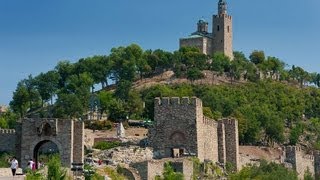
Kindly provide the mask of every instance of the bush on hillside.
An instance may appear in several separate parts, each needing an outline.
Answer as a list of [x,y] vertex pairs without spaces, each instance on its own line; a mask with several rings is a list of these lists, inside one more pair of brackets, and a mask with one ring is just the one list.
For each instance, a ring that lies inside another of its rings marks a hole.
[[105,150],[120,146],[122,144],[119,142],[109,142],[101,141],[103,142],[98,142],[94,144],[93,148],[103,150]]
[[261,161],[260,166],[255,165],[251,165],[243,168],[240,172],[233,174],[231,174],[229,179],[232,180],[254,179],[273,179],[292,180],[298,180],[298,178],[297,173],[292,170],[290,170],[281,165],[271,162],[272,163],[268,163],[265,161]]

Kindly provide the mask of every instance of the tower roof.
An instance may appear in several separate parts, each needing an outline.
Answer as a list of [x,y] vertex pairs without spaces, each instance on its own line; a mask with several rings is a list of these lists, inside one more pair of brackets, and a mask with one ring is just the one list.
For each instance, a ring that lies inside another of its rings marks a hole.
[[226,0],[219,0],[218,4],[218,8],[219,14],[226,14],[227,12],[227,4]]

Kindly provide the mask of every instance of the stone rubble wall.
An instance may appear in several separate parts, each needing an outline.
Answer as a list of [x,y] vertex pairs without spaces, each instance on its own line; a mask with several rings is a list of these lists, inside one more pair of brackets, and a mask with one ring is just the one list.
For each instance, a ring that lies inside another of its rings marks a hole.
[[116,165],[120,164],[121,165],[125,164],[129,164],[146,161],[151,160],[152,160],[153,156],[152,149],[148,148],[141,148],[138,146],[131,146],[127,147],[120,147],[114,148],[107,150],[102,151],[98,154],[97,155],[98,158],[104,160],[109,160],[112,165]]
[[157,160],[153,160],[142,162],[131,164],[131,167],[135,168],[139,173],[140,176],[142,180],[154,180],[156,176],[162,176],[166,162],[170,162],[173,169],[177,172],[184,174],[185,179],[192,179],[193,169],[193,162],[189,159],[184,158],[180,158],[172,159],[167,158],[165,159]]

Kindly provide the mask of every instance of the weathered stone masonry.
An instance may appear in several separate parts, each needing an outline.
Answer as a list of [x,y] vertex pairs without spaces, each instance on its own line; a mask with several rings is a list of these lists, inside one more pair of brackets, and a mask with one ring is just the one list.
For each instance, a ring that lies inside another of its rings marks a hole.
[[26,167],[27,163],[30,158],[36,158],[38,148],[43,144],[47,142],[52,142],[57,145],[60,155],[62,163],[65,167],[70,167],[72,162],[83,162],[84,150],[83,152],[84,146],[83,141],[84,131],[84,127],[83,122],[76,121],[72,120],[50,119],[24,119],[19,123],[18,123],[15,130],[0,130],[0,151],[16,152],[15,153],[22,167]]
[[190,98],[185,97],[181,98],[176,97],[170,98],[167,97],[163,98],[155,98],[154,119],[154,127],[149,130],[149,145],[154,148],[154,156],[157,158],[163,158],[196,155],[201,161],[208,160],[223,163],[230,162],[239,170],[239,155],[238,124],[236,120],[232,119],[224,119],[217,122],[204,116],[202,109],[202,101],[196,97]]
[[286,163],[290,163],[291,164],[293,169],[297,172],[300,179],[303,179],[304,174],[307,170],[316,177],[317,180],[320,179],[320,152],[318,151],[314,151],[313,155],[308,155],[304,153],[300,147],[292,146],[287,146],[289,147],[285,147],[285,159],[284,159]]
[[15,144],[16,134],[14,129],[0,129],[0,152],[7,152],[11,151],[15,149]]

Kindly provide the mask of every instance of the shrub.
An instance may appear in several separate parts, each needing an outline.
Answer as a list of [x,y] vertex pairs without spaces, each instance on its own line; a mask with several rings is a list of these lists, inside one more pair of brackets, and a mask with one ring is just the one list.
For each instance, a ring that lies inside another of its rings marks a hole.
[[114,124],[110,121],[90,121],[88,125],[86,125],[90,127],[89,128],[96,130],[107,130],[112,129],[113,125]]
[[61,161],[59,156],[58,155],[55,155],[51,156],[48,163],[47,162],[48,168],[48,174],[47,179],[50,180],[65,180],[66,178],[66,171],[62,169],[61,165]]
[[111,179],[121,180],[125,180],[126,178],[122,175],[118,173],[113,169],[109,167],[107,167],[106,166],[105,171]]
[[42,174],[38,171],[34,171],[29,169],[28,171],[27,169],[26,180],[45,180],[45,178],[43,174]]
[[288,169],[281,165],[271,162],[273,163],[268,163],[265,161],[261,161],[260,166],[253,165],[245,167],[239,172],[231,175],[229,179],[232,180],[252,179],[274,179],[293,180],[298,180],[297,174],[293,171]]
[[105,150],[120,146],[122,144],[119,142],[109,142],[104,141],[100,142],[94,143],[96,144],[92,147],[94,148],[102,150]]
[[9,161],[10,157],[10,154],[9,154],[5,152],[0,152],[0,168],[8,168],[10,165]]
[[184,180],[184,175],[181,173],[177,172],[176,173],[172,167],[171,163],[170,162],[166,162],[164,167],[163,178],[162,178],[158,176],[155,177],[156,180]]

